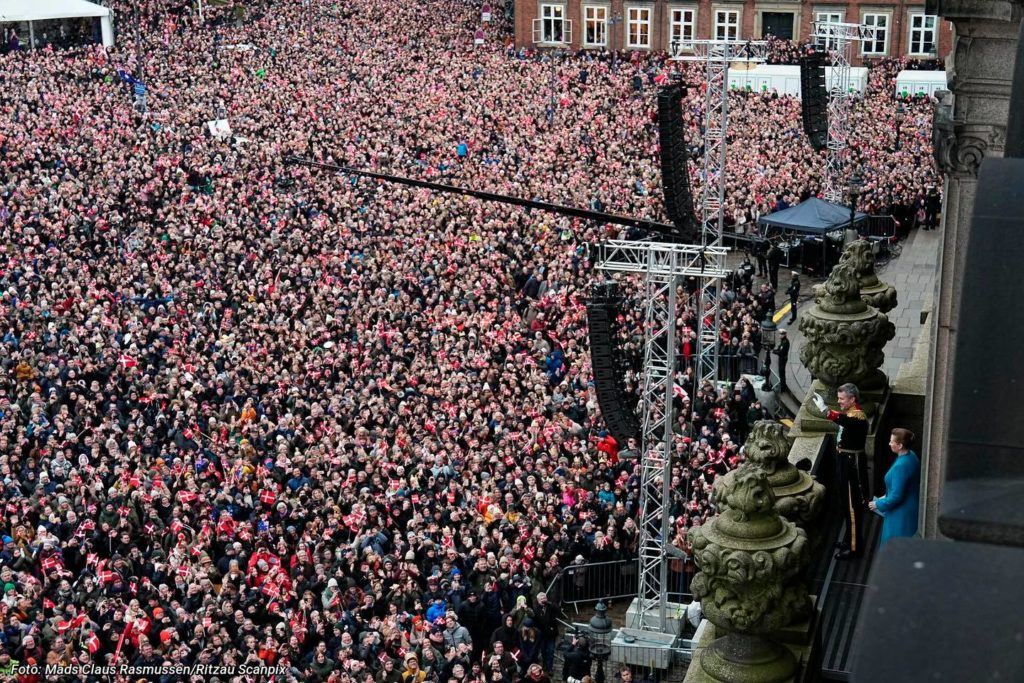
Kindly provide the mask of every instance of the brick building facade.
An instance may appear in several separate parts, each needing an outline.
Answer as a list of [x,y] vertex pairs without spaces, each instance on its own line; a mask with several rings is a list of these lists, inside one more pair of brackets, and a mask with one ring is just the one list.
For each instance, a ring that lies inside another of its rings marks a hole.
[[684,46],[686,40],[719,38],[756,39],[770,33],[778,37],[807,43],[814,22],[829,20],[874,25],[880,38],[869,45],[854,45],[853,64],[860,65],[866,59],[905,56],[911,59],[943,58],[952,47],[952,30],[950,22],[925,14],[925,0],[857,0],[846,2],[825,0],[515,0],[515,40],[517,46],[572,49],[669,51],[674,39]]

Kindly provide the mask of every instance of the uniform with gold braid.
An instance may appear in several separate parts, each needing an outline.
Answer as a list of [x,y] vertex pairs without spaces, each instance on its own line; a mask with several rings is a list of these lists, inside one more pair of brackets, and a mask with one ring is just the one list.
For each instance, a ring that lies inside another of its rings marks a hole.
[[867,469],[865,446],[868,433],[868,423],[867,416],[857,403],[843,411],[827,410],[826,418],[841,426],[838,437],[836,468],[836,483],[845,500],[846,529],[844,539],[836,558],[843,559],[859,556],[863,551],[863,514],[868,496],[867,483]]

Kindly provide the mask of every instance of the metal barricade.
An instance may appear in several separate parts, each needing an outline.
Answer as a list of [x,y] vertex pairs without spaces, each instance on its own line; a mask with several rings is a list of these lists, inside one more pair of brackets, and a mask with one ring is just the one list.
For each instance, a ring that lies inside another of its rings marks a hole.
[[[639,591],[637,559],[593,563],[572,564],[562,569],[547,588],[548,598],[560,606],[563,612],[580,614],[582,606],[602,600],[616,600],[636,597]],[[671,601],[688,596],[690,576],[684,571],[684,564],[679,560],[678,566],[670,565],[668,589]]]
[[581,604],[594,603],[600,600],[612,600],[635,596],[638,592],[638,560],[634,559],[593,563],[574,563],[562,569],[549,586],[548,593],[557,595],[563,611],[570,609],[579,614]]
[[862,236],[869,238],[878,238],[893,239],[896,235],[896,219],[891,215],[872,215],[867,218],[866,226],[862,230]]

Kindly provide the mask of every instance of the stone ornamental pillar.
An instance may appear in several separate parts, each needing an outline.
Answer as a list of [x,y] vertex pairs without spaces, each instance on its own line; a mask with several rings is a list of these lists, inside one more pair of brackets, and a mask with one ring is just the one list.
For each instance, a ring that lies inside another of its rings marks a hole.
[[[888,380],[880,368],[884,360],[883,346],[895,336],[895,328],[885,315],[867,304],[861,297],[859,279],[852,262],[847,261],[836,265],[824,284],[815,287],[816,304],[801,316],[799,328],[806,341],[800,350],[800,360],[815,378],[805,403],[809,404],[814,392],[822,392],[828,403],[835,405],[837,388],[846,381],[856,384],[862,392],[861,404],[870,415],[888,390]],[[836,431],[836,426],[804,408],[799,419],[802,431]]]
[[687,680],[708,683],[786,683],[795,679],[799,666],[792,652],[768,636],[808,615],[813,607],[801,576],[809,561],[810,549],[805,531],[779,516],[775,509],[775,498],[766,473],[756,466],[736,473],[730,488],[723,487],[721,479],[716,481],[711,500],[724,511],[706,524],[691,529],[689,536],[699,570],[691,585],[694,597],[700,601],[705,615],[724,635],[702,650],[694,663],[696,672],[687,674]]
[[724,502],[729,500],[739,474],[752,468],[760,468],[767,475],[775,497],[774,510],[786,519],[807,530],[809,525],[820,513],[824,497],[824,487],[809,474],[796,468],[788,459],[790,447],[783,425],[775,421],[763,420],[756,423],[742,447],[746,460],[740,467],[719,478],[721,490],[716,496]]
[[943,232],[931,333],[931,367],[925,409],[926,435],[922,454],[923,508],[920,528],[927,539],[938,536],[937,521],[943,481],[945,448],[948,438],[949,408],[948,393],[952,379],[952,360],[960,302],[960,282],[957,275],[963,271],[964,248],[967,242],[976,191],[978,168],[985,157],[1002,157],[1004,147],[1012,76],[1020,22],[1024,14],[1024,0],[928,0],[927,11],[952,22],[954,26],[954,45],[946,64],[951,95],[952,115],[945,119],[938,116],[934,141],[936,157],[945,176],[942,228]]
[[852,242],[846,246],[840,259],[840,263],[849,263],[853,266],[858,278],[860,286],[860,296],[867,304],[883,313],[887,313],[895,308],[898,302],[897,291],[892,285],[880,280],[875,270],[876,260],[871,243],[866,240],[861,239]]

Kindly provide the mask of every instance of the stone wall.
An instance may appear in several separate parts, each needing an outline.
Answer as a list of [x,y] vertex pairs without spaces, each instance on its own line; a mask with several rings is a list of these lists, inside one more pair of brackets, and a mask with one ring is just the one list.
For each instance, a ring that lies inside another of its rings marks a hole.
[[976,191],[978,169],[983,158],[988,156],[1001,157],[1005,139],[1012,71],[1017,44],[1018,27],[1024,12],[1024,0],[932,0],[930,6],[942,16],[952,21],[955,29],[953,51],[947,58],[946,67],[953,96],[953,120],[938,136],[936,151],[946,177],[942,223],[942,241],[931,342],[930,374],[925,419],[927,430],[922,456],[923,511],[921,528],[926,538],[938,536],[937,520],[943,485],[945,446],[948,440],[949,404],[957,323],[960,305],[960,279]]

